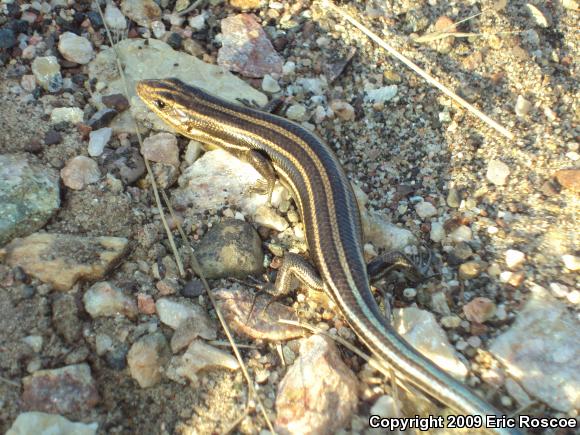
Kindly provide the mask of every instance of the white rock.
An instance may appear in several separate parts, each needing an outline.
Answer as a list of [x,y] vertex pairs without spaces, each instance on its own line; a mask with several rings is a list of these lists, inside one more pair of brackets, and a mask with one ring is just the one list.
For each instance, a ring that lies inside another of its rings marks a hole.
[[143,157],[154,162],[163,163],[176,167],[179,167],[179,149],[177,143],[177,139],[175,135],[170,133],[158,133],[145,138],[141,150]]
[[436,321],[435,316],[431,313],[411,306],[410,308],[398,309],[394,311],[394,319],[393,326],[412,346],[432,361],[451,375],[456,378],[463,381],[468,372],[466,367],[458,357],[453,348],[449,343],[446,334]]
[[510,174],[510,170],[508,165],[498,160],[493,159],[489,161],[487,170],[486,177],[490,182],[496,185],[505,185]]
[[383,418],[394,418],[398,417],[398,411],[399,407],[397,403],[393,397],[387,395],[383,395],[377,399],[371,408],[370,415],[379,415]]
[[569,412],[580,407],[580,324],[577,319],[569,313],[566,305],[556,300],[545,290],[536,285],[530,293],[530,298],[512,326],[504,333],[495,339],[490,348],[490,352],[499,360],[509,374],[531,395],[561,412]]
[[578,1],[576,0],[562,0],[562,6],[566,9],[574,11],[578,11],[580,10],[580,6]]
[[458,243],[464,241],[468,241],[472,240],[472,229],[464,225],[460,225],[448,234],[450,238],[453,242]]
[[152,20],[159,20],[161,17],[161,9],[154,0],[123,0],[121,5],[122,11],[127,17],[134,21],[139,25],[143,27],[150,27]]
[[293,104],[287,109],[286,114],[287,117],[292,120],[299,121],[305,121],[307,118],[307,113],[306,108],[304,105],[300,104]]
[[550,25],[548,18],[545,16],[539,8],[530,3],[527,3],[526,6],[530,14],[534,20],[537,25],[541,27],[548,28]]
[[254,217],[255,222],[259,225],[282,232],[289,226],[288,222],[281,216],[276,212],[276,210],[266,205],[263,205],[258,208]]
[[564,264],[566,268],[572,271],[578,271],[580,268],[580,257],[573,255],[566,254],[561,257]]
[[365,242],[372,242],[375,247],[389,251],[402,251],[407,246],[416,244],[417,240],[411,231],[386,221],[378,212],[363,211],[362,216],[363,235]]
[[415,210],[418,215],[421,219],[424,219],[435,216],[438,214],[437,209],[434,205],[427,201],[423,201],[418,203],[415,205]]
[[113,340],[108,335],[101,333],[97,333],[95,339],[95,346],[97,355],[101,356],[113,348]]
[[189,165],[193,164],[199,157],[203,148],[202,144],[198,141],[194,140],[190,140],[186,148],[186,151],[184,157],[184,161]]
[[554,296],[558,298],[563,298],[568,296],[569,290],[566,286],[559,283],[550,283],[549,286],[551,291]]
[[105,127],[98,130],[90,132],[89,137],[88,152],[90,156],[99,156],[102,154],[105,147],[109,141],[112,135],[112,129],[108,127]]
[[96,283],[89,288],[83,297],[84,306],[86,311],[94,318],[99,317],[109,317],[117,315],[124,315],[131,318],[135,317],[138,313],[135,301],[124,294],[121,289],[114,286],[107,281]]
[[266,204],[268,200],[268,196],[250,192],[250,188],[254,186],[258,180],[262,179],[260,175],[250,164],[241,161],[230,154],[220,149],[217,149],[206,153],[183,172],[178,181],[180,188],[173,192],[174,203],[184,207],[189,206],[196,210],[209,210],[221,207],[227,202],[232,206],[241,208],[244,214],[253,216],[259,206]]
[[264,92],[273,93],[279,92],[281,89],[277,81],[271,75],[267,74],[263,77],[262,84],[262,89]]
[[62,107],[60,108],[54,108],[51,113],[50,123],[54,124],[62,122],[68,122],[72,124],[77,124],[83,122],[84,112],[80,108],[76,107]]
[[509,269],[513,270],[517,269],[522,266],[525,260],[525,254],[519,250],[508,249],[505,253],[505,258],[506,264]]
[[167,341],[162,333],[158,331],[143,337],[133,344],[127,355],[127,361],[131,377],[137,381],[141,388],[146,388],[151,387],[159,383],[162,377],[162,372],[171,355]]
[[90,41],[83,37],[77,35],[71,32],[64,32],[59,39],[58,50],[66,60],[80,64],[88,64],[94,56],[93,48]]
[[326,80],[321,78],[300,78],[295,82],[303,88],[303,90],[317,96],[323,95],[324,90],[327,86]]
[[60,69],[60,64],[55,56],[47,56],[45,57],[39,57],[35,58],[31,65],[32,71],[38,83],[46,90],[50,92],[57,92],[63,87],[63,81]]
[[194,318],[204,314],[201,308],[192,302],[185,300],[181,301],[177,301],[166,298],[161,298],[155,304],[157,313],[161,322],[173,329],[177,329],[183,321],[189,318]]
[[207,16],[205,12],[198,15],[189,18],[188,22],[191,27],[193,31],[198,32],[202,30],[206,27],[206,20]]
[[39,335],[30,335],[23,338],[22,339],[23,342],[30,346],[35,353],[39,353],[42,349],[43,343],[43,337]]
[[366,95],[364,98],[364,102],[384,103],[391,100],[397,95],[398,89],[398,85],[390,85],[376,89],[366,91]]
[[295,62],[291,61],[288,61],[283,65],[282,74],[285,76],[291,75],[295,73],[296,67],[296,66]]
[[64,184],[68,187],[75,190],[81,190],[89,184],[99,181],[101,176],[99,168],[96,162],[91,158],[84,156],[76,156],[66,162],[65,166],[61,169],[60,174]]
[[126,29],[127,25],[125,17],[119,9],[112,2],[108,2],[105,11],[104,15],[104,19],[106,23],[111,29],[116,30],[122,30]]
[[518,95],[516,102],[515,109],[516,115],[521,117],[526,116],[531,108],[532,107],[530,102],[525,99],[522,95]]
[[[187,84],[198,86],[229,101],[236,102],[240,99],[255,101],[258,106],[264,106],[267,102],[267,97],[233,74],[216,65],[206,63],[187,53],[173,50],[169,45],[157,39],[128,38],[122,40],[115,45],[115,50],[106,48],[99,52],[93,61],[89,62],[89,78],[97,80],[96,87],[101,95],[125,93],[125,86],[116,72],[116,51],[123,60],[125,68],[125,76],[130,84],[143,79],[176,77]],[[131,104],[130,109],[119,114],[109,125],[115,134],[124,133],[134,134],[134,125],[133,116],[139,121],[145,121],[152,124],[155,130],[164,131],[173,131],[160,118],[149,110],[136,94],[135,86],[129,86],[128,98]]]
[[186,352],[181,356],[172,358],[168,371],[168,376],[177,381],[181,378],[188,379],[195,386],[197,383],[197,373],[203,369],[216,367],[225,368],[231,370],[236,370],[240,367],[237,359],[227,352],[217,349],[201,341],[197,340],[190,344]]
[[441,242],[444,238],[446,234],[445,235],[445,230],[443,224],[440,222],[432,222],[431,225],[430,235],[430,239],[434,242],[437,243]]
[[161,21],[156,21],[158,20],[151,22],[151,27],[153,34],[157,39],[161,39],[166,33],[166,29],[165,24]]
[[6,433],[6,435],[26,435],[30,434],[49,435],[71,434],[80,435],[96,435],[99,423],[82,423],[72,422],[62,416],[55,414],[50,414],[42,412],[24,412],[19,415]]
[[576,305],[580,304],[580,291],[576,290],[574,290],[567,294],[567,300],[571,303]]

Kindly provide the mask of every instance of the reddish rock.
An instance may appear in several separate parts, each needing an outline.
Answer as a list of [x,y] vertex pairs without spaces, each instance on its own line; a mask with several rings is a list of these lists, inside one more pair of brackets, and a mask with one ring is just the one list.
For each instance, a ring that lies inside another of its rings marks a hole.
[[221,21],[222,37],[222,47],[218,53],[218,64],[232,71],[238,72],[247,77],[260,78],[267,74],[282,74],[283,59],[275,50],[261,26],[251,14],[240,14],[235,16],[226,18]]
[[51,370],[41,370],[23,379],[23,391],[21,399],[24,409],[66,415],[77,415],[94,407],[99,402],[99,396],[91,372],[90,367],[86,364],[78,364]]
[[577,193],[580,193],[580,168],[574,169],[568,169],[560,170],[555,173],[555,177],[559,184],[565,188]]
[[358,402],[358,381],[351,369],[346,366],[332,340],[320,335],[314,335],[302,343],[300,350],[300,355],[290,368],[280,384],[276,400],[277,419],[275,423],[278,433],[294,433],[325,434],[334,433],[349,422]]

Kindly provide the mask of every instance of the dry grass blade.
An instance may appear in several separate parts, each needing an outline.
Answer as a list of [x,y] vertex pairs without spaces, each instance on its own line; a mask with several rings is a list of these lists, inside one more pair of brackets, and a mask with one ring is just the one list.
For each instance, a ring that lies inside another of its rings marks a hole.
[[[255,399],[270,431],[275,434],[272,424],[267,414],[266,410],[255,389],[251,378],[223,315],[217,304],[205,277],[193,252],[193,248],[189,245],[192,252],[191,261],[191,266],[194,271],[200,278],[225,332],[247,382],[250,393]],[[171,231],[168,226],[162,206],[158,188],[148,160],[144,158],[145,163],[148,174],[151,180],[157,207],[159,212],[178,266],[180,275],[184,278],[185,274],[182,261],[174,241]],[[118,69],[121,76],[125,89],[126,96],[129,95],[127,83],[121,63],[119,54],[114,43],[109,29],[105,21],[103,12],[98,2],[96,2],[97,7],[104,24],[111,47],[114,51]],[[161,192],[170,212],[177,224],[178,231],[182,237],[184,242],[187,242],[187,238],[175,216],[169,200],[165,192],[162,189]],[[134,119],[136,127],[136,132],[141,148],[143,144],[141,135]],[[242,420],[236,420],[236,425]]]
[[2,382],[8,385],[10,385],[14,387],[19,388],[21,387],[20,383],[8,379],[1,376],[0,377],[0,382]]
[[437,88],[447,96],[476,116],[491,127],[509,139],[513,140],[515,138],[514,134],[453,92],[409,59],[397,51],[369,29],[346,12],[335,5],[329,0],[323,0],[323,5],[331,9],[339,14],[347,21],[357,28],[372,40],[394,57],[403,63],[423,78],[429,83]]

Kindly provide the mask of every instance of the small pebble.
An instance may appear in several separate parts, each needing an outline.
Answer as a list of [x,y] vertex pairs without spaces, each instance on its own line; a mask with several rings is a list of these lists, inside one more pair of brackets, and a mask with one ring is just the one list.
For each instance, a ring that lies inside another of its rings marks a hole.
[[580,257],[574,255],[570,255],[568,254],[561,257],[564,264],[566,268],[572,271],[576,271],[580,270]]
[[516,115],[522,117],[526,116],[531,108],[531,103],[525,99],[522,95],[518,95],[516,102],[515,109]]
[[89,155],[94,157],[99,156],[102,154],[105,147],[109,141],[111,137],[112,133],[112,128],[107,127],[94,131],[89,132],[89,138],[88,151]]
[[422,219],[426,219],[437,215],[437,210],[435,206],[429,202],[427,201],[422,201],[415,205],[415,210],[420,218]]
[[508,249],[505,253],[505,259],[507,267],[511,270],[516,270],[522,266],[525,260],[525,254],[520,251],[512,249]]
[[486,177],[490,182],[498,186],[505,185],[510,174],[510,170],[508,166],[504,163],[498,160],[493,159],[489,161],[487,170]]
[[62,134],[59,132],[55,130],[50,130],[45,134],[44,141],[45,145],[53,145],[58,144],[62,142]]
[[262,88],[265,92],[272,93],[276,93],[280,91],[281,89],[278,83],[271,75],[267,74],[268,75],[265,75],[262,81]]
[[305,121],[307,118],[307,113],[306,108],[304,105],[300,104],[293,104],[287,109],[286,114],[287,117],[292,120],[299,121]]
[[417,294],[417,290],[414,288],[407,288],[403,290],[403,294],[405,298],[410,299],[414,299]]
[[89,157],[81,156],[77,156],[67,161],[64,168],[60,172],[64,184],[68,187],[75,190],[82,190],[86,185],[94,183],[100,179],[101,175],[99,168],[96,162]]
[[58,50],[66,60],[79,64],[88,64],[94,56],[93,48],[90,41],[83,37],[77,35],[71,32],[66,32],[61,34],[59,39]]

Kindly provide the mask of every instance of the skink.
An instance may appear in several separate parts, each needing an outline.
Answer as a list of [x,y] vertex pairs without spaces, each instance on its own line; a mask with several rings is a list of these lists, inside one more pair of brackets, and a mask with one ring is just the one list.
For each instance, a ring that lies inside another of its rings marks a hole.
[[[363,252],[361,223],[358,206],[349,180],[332,150],[317,136],[293,122],[278,116],[232,103],[211,95],[199,88],[187,85],[177,79],[141,80],[137,85],[137,93],[147,106],[180,134],[215,147],[219,147],[252,164],[264,178],[263,193],[271,193],[276,177],[289,189],[296,203],[305,228],[305,235],[311,258],[316,268],[297,255],[286,254],[276,282],[276,289],[280,294],[289,290],[292,275],[310,287],[326,291],[335,302],[361,341],[400,376],[424,392],[461,413],[482,416],[485,423],[485,415],[501,416],[497,410],[412,348],[386,321],[372,295]],[[500,434],[520,434],[519,429],[499,428],[490,431]]]

